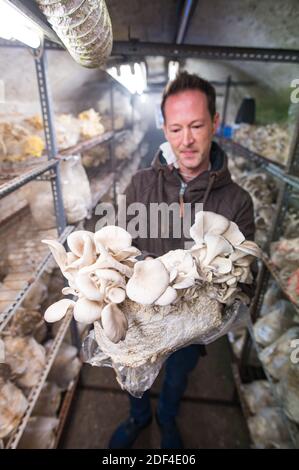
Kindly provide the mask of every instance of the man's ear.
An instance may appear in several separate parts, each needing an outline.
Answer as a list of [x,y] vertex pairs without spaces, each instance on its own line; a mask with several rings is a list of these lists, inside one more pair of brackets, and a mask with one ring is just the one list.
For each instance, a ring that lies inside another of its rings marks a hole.
[[218,112],[216,112],[213,120],[213,134],[215,134],[219,126],[220,120],[220,116]]

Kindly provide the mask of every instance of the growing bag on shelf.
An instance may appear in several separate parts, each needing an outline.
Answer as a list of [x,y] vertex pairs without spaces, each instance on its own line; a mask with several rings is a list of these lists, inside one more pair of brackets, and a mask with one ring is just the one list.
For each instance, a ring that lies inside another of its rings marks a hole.
[[[91,207],[91,192],[89,182],[86,173],[82,164],[80,156],[76,155],[71,159],[66,161],[62,161],[60,167],[61,183],[64,207],[67,221],[70,225],[86,218]],[[56,222],[54,210],[53,196],[50,182],[40,181],[35,181],[25,187],[26,197],[28,201],[32,215],[35,221],[40,229],[47,229],[56,227]]]

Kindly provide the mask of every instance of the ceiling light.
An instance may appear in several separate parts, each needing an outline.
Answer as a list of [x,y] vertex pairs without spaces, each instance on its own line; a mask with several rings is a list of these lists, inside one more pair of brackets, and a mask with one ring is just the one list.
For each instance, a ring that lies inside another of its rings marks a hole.
[[168,77],[170,81],[174,80],[179,71],[179,62],[177,61],[169,61],[168,66]]
[[22,42],[30,47],[34,48],[38,48],[40,46],[41,40],[40,32],[33,22],[6,0],[0,0],[0,37],[9,40],[17,40]]
[[133,94],[137,94],[141,95],[143,93],[147,86],[146,67],[144,63],[135,63],[130,65],[128,64],[122,64],[119,68],[119,73],[116,67],[112,67],[107,69],[107,71],[114,79],[118,81],[124,86]]

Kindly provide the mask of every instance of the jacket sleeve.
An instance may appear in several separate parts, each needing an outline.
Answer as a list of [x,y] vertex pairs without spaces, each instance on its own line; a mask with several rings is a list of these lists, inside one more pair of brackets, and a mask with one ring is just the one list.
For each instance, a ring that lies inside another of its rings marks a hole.
[[241,231],[247,240],[254,240],[255,230],[254,213],[254,209],[252,200],[249,194],[247,193],[235,217],[234,221],[238,226]]
[[[238,211],[234,221],[238,226],[241,231],[247,240],[251,240],[254,241],[255,232],[254,209],[252,200],[250,195],[247,193],[243,203]],[[254,297],[255,292],[256,288],[256,281],[258,270],[257,260],[255,259],[251,265],[251,271],[253,278],[252,284],[238,283],[243,292],[248,295],[250,299]]]

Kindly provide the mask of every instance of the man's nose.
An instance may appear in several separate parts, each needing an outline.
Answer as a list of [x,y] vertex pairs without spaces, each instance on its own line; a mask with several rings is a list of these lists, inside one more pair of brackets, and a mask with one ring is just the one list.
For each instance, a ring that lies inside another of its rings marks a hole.
[[194,140],[193,138],[192,131],[190,128],[187,128],[183,129],[183,144],[184,146],[188,146],[192,144]]

